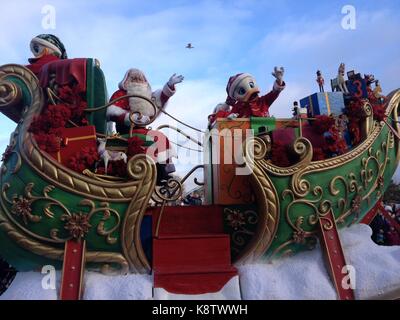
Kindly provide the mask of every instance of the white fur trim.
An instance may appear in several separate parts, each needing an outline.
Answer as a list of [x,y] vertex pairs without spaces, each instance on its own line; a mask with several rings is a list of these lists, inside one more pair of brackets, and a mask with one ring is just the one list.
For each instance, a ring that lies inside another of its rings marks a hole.
[[127,79],[129,75],[129,73],[131,69],[130,69],[127,71],[126,72],[123,79],[119,82],[118,86],[120,90],[126,90],[125,87],[125,85],[124,84]]
[[51,49],[56,52],[57,52],[61,57],[62,53],[58,47],[47,41],[43,39],[36,37],[31,41],[30,46],[31,50],[35,55],[35,53],[33,49],[33,45],[36,43],[41,45],[47,48]]
[[106,117],[108,121],[112,116],[117,116],[117,117],[122,115],[123,114],[129,113],[128,111],[121,108],[117,106],[113,105],[112,105],[107,108]]
[[167,97],[170,97],[175,94],[176,90],[177,89],[172,90],[168,84],[165,84],[162,91]]
[[130,72],[133,72],[142,73],[145,79],[146,78],[146,83],[147,81],[147,79],[142,71],[138,69],[134,68],[130,68],[132,69],[127,70],[125,74],[123,79],[120,81],[118,85],[119,89],[124,90],[126,90],[126,88],[124,84],[128,77]]
[[250,77],[250,78],[254,79],[254,78],[251,74],[245,73],[244,73],[240,75],[230,84],[229,90],[229,94],[228,92],[229,97],[233,98],[233,95],[236,88],[240,82],[246,78]]
[[282,86],[278,84],[278,82],[276,81],[274,82],[273,91],[279,91],[279,92],[284,90],[286,86],[285,82],[284,81]]

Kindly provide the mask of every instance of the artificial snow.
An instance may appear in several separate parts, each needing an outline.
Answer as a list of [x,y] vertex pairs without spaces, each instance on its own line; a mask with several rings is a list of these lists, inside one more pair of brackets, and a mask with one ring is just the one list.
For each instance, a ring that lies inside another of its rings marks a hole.
[[[0,300],[57,300],[58,297],[57,292],[57,287],[59,287],[59,281],[57,281],[55,290],[51,288],[47,289],[43,289],[42,283],[44,275],[39,272],[18,272],[16,276],[8,289],[0,296]],[[59,274],[61,273],[57,272],[56,279],[60,279]]]
[[152,299],[153,280],[151,275],[132,274],[121,276],[109,276],[93,272],[87,272],[85,275],[85,283],[83,299],[88,300],[112,300],[116,299],[121,300],[147,300]]
[[[152,299],[152,276],[148,275],[134,274],[115,276],[109,276],[96,272],[85,272],[84,279],[84,285],[83,300],[147,300]],[[10,286],[2,296],[0,296],[0,300],[56,300],[59,296],[61,273],[57,272],[56,280],[56,285],[54,289],[44,289],[42,285],[43,275],[38,272],[22,272],[17,274],[14,280]]]
[[[242,299],[260,299],[264,300],[285,299],[291,300],[302,299],[336,299],[337,295],[326,268],[321,249],[318,245],[314,250],[302,253],[267,264],[261,264],[245,265],[239,268],[242,295]],[[355,268],[355,299],[388,298],[400,298],[400,246],[389,247],[379,246],[371,240],[372,231],[370,226],[359,224],[339,231],[340,236],[347,263]]]
[[174,294],[169,292],[162,288],[154,288],[154,300],[241,300],[240,284],[238,275],[230,279],[226,284],[220,291],[211,293],[192,295]]
[[[246,300],[251,299],[271,300],[276,299],[337,299],[336,293],[327,271],[321,250],[318,246],[314,250],[302,253],[267,264],[262,263],[239,266],[239,282],[235,276],[216,296],[220,299],[238,299],[238,287],[240,282],[241,297]],[[372,230],[367,225],[354,225],[339,231],[347,263],[355,268],[356,299],[387,298],[385,299],[400,298],[400,246],[394,247],[377,246],[371,239]],[[136,300],[153,299],[152,276],[144,275],[108,276],[93,272],[86,272],[84,278],[84,293],[83,298],[89,300]],[[7,291],[1,296],[0,300],[29,300],[33,299],[48,300],[57,299],[60,285],[60,275],[58,271],[55,289],[43,289],[42,282],[44,275],[38,272],[18,273]],[[212,295],[194,296],[172,295],[161,289],[156,289],[154,299],[212,299]]]

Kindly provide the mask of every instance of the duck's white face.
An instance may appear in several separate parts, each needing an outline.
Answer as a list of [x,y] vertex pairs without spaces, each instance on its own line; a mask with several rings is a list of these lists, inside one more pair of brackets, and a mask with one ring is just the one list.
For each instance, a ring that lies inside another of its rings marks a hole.
[[41,44],[35,43],[31,46],[31,50],[35,57],[36,58],[41,58],[41,57],[49,54],[49,49]]
[[235,89],[234,94],[234,99],[238,101],[246,102],[250,102],[258,98],[258,96],[260,92],[259,88],[254,78],[250,77],[246,77],[239,83]]

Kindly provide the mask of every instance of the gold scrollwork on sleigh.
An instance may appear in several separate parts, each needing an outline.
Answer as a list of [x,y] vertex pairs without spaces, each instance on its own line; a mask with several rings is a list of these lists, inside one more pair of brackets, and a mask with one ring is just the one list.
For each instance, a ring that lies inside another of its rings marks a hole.
[[[365,124],[364,128],[365,141],[344,155],[321,161],[312,162],[313,150],[310,142],[304,138],[297,139],[294,143],[293,150],[299,157],[299,161],[291,167],[281,168],[271,163],[267,158],[268,142],[260,138],[252,138],[247,140],[245,149],[246,153],[245,160],[248,167],[252,168],[252,185],[257,197],[260,212],[265,212],[269,214],[277,207],[276,223],[279,218],[279,210],[282,210],[282,216],[289,227],[293,230],[291,238],[274,249],[270,257],[291,253],[290,245],[300,243],[309,246],[315,246],[317,229],[315,225],[321,220],[324,228],[332,228],[334,223],[342,224],[351,216],[350,224],[359,220],[359,213],[364,200],[369,203],[374,192],[377,199],[382,195],[381,190],[384,185],[383,177],[390,161],[389,153],[395,148],[397,156],[399,162],[399,142],[391,131],[378,146],[376,142],[386,124],[384,123],[371,122],[373,115],[369,104],[365,104]],[[361,169],[332,177],[329,181],[313,182],[309,178],[315,173],[332,172],[352,161],[359,161]],[[400,134],[400,126],[397,120],[400,101],[400,90],[390,95],[386,111],[386,115],[395,119],[396,132]],[[271,177],[288,177],[290,182],[287,188],[278,197],[275,187],[271,181]],[[271,228],[260,223],[260,231],[253,237],[254,242],[268,243]],[[258,253],[253,246],[245,249],[247,256],[255,255],[259,256],[265,253],[270,246],[264,245]],[[293,212],[301,212],[307,207],[309,214],[294,215]],[[334,212],[335,221],[330,221],[328,214]],[[294,210],[298,205],[302,206],[302,210]],[[267,203],[262,201],[268,199]]]
[[[98,235],[104,237],[107,244],[113,244],[118,240],[112,235],[116,232],[120,232],[122,253],[114,252],[90,251],[86,253],[87,262],[101,264],[102,272],[145,272],[151,269],[141,246],[140,233],[140,225],[155,185],[156,170],[154,161],[145,155],[137,155],[129,160],[127,166],[128,179],[124,181],[105,181],[79,174],[60,164],[48,154],[40,150],[29,129],[34,116],[40,113],[45,104],[43,92],[36,77],[31,71],[20,65],[11,64],[0,67],[0,108],[8,108],[8,112],[14,112],[19,123],[11,137],[10,144],[3,156],[3,162],[1,170],[1,188],[0,227],[16,244],[33,253],[47,258],[62,261],[64,249],[59,246],[70,238],[84,237],[90,228],[95,228]],[[48,184],[40,196],[32,192],[33,184],[28,184],[21,194],[10,195],[6,192],[11,188],[12,176],[23,166]],[[46,238],[31,231],[30,224],[39,224],[46,219],[55,219],[54,207],[64,213],[56,218],[62,219],[63,225],[69,236],[60,237],[61,231],[54,227]],[[50,194],[55,188],[79,196],[83,199],[79,204],[85,210],[73,212],[65,205]],[[119,212],[111,207],[111,204],[125,203],[129,205],[125,213]],[[34,212],[32,208],[33,203],[47,201],[42,213]],[[91,216],[102,214],[100,221],[92,227]],[[22,103],[21,90],[25,91],[25,96],[30,97]],[[18,79],[18,86],[9,80],[10,77]],[[114,224],[105,223],[112,220]]]

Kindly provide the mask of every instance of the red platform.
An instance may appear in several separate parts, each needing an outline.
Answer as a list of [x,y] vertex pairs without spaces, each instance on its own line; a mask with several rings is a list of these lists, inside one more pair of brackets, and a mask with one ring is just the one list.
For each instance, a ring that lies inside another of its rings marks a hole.
[[[165,207],[159,229],[158,237],[153,239],[153,260],[154,288],[163,288],[171,293],[182,294],[199,294],[217,292],[233,277],[237,275],[237,270],[231,265],[230,244],[230,236],[223,233],[223,212],[221,207],[215,206],[201,206],[197,207]],[[153,213],[153,234],[158,220],[158,211]]]

